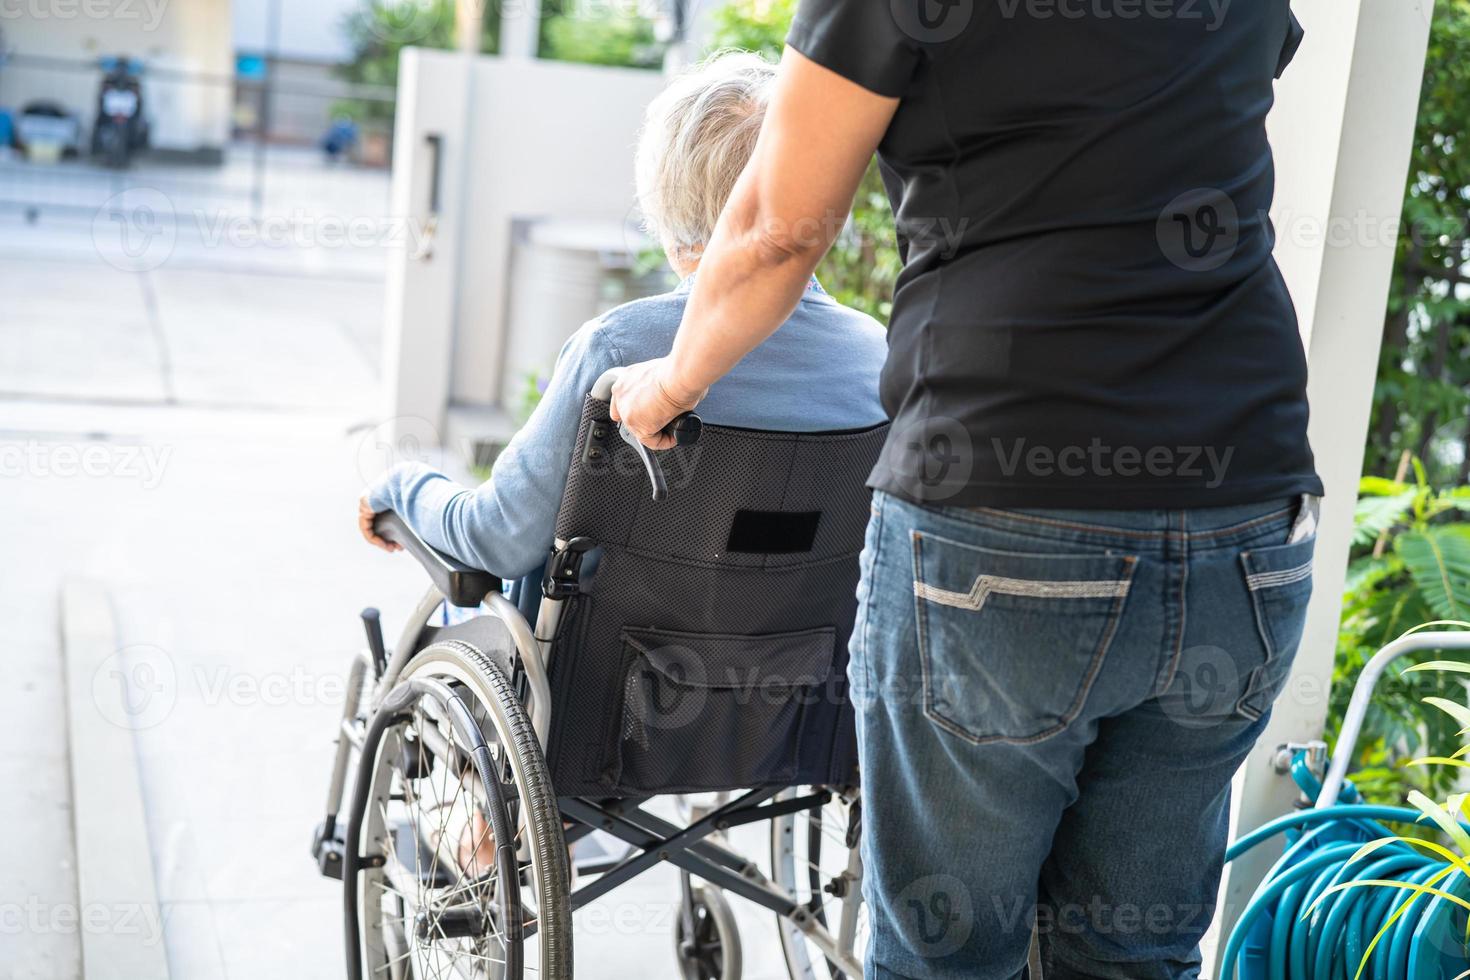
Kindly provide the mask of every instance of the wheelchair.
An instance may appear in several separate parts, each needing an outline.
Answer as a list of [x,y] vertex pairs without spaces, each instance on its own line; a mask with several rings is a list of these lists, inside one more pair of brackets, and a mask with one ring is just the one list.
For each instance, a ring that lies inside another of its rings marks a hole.
[[[691,413],[670,426],[680,445],[655,455],[625,433],[608,415],[614,368],[587,395],[545,575],[512,586],[432,549],[392,512],[378,516],[377,532],[414,555],[431,579],[394,648],[385,648],[375,609],[364,612],[369,648],[352,660],[323,821],[311,846],[320,872],[343,883],[347,975],[354,979],[573,977],[573,912],[663,861],[679,868],[681,892],[673,946],[680,976],[694,980],[738,980],[742,953],[726,893],[773,912],[788,974],[801,980],[860,978],[868,924],[861,897],[860,826],[856,741],[846,679],[847,641],[855,621],[858,562],[870,506],[864,481],[880,450],[887,426],[822,433],[771,432],[703,425]],[[726,831],[768,821],[770,847],[765,862],[732,850]],[[433,625],[444,602],[479,613],[456,625]],[[673,797],[676,820],[649,810],[655,797]]]

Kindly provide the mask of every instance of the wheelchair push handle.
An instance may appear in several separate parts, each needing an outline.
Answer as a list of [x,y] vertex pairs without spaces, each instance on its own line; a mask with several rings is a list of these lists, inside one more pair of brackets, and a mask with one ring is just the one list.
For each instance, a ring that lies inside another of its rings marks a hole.
[[[652,499],[659,502],[667,497],[667,483],[656,453],[643,444],[621,421],[618,426],[619,436],[637,452],[645,467],[652,489]],[[698,415],[692,412],[685,412],[673,419],[661,432],[673,438],[677,446],[691,445],[697,442],[702,432],[702,421]],[[595,383],[591,392],[592,397],[600,401],[610,402],[614,385],[624,369],[616,366],[604,372]]]
[[693,412],[687,412],[678,416],[667,425],[662,431],[666,434],[671,435],[678,446],[692,445],[698,441],[702,433],[702,418]]

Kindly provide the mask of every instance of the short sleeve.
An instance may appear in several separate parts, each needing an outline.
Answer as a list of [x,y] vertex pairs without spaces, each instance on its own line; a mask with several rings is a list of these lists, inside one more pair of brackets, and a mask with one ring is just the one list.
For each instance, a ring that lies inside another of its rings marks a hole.
[[879,95],[896,99],[904,94],[918,64],[920,53],[917,41],[903,31],[894,15],[891,0],[801,0],[787,39],[788,45],[816,63]]
[[1274,76],[1279,79],[1293,58],[1304,37],[1304,30],[1294,13],[1288,7],[1288,26],[1287,33],[1280,52]]

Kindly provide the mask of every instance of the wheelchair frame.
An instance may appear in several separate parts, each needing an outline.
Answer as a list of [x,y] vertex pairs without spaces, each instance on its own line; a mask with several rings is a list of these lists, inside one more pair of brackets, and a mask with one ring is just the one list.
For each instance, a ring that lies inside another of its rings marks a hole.
[[[793,896],[781,890],[761,872],[755,862],[708,838],[727,829],[810,810],[831,800],[831,790],[778,799],[780,786],[747,791],[682,828],[644,809],[647,798],[599,802],[577,797],[558,797],[558,810],[568,824],[565,834],[568,846],[599,829],[635,848],[629,856],[577,866],[578,873],[598,877],[570,891],[570,910],[576,911],[664,860],[719,888],[749,900],[794,924],[829,961],[853,978],[862,976],[862,965],[852,951],[861,899],[861,869],[852,860],[842,876],[847,879],[840,920],[834,933]],[[416,605],[382,674],[372,685],[370,705],[360,703],[366,677],[375,668],[371,651],[360,652],[351,662],[327,800],[327,839],[341,811],[352,750],[363,745],[363,721],[375,713],[411,658],[422,649],[421,635],[447,596],[432,585]],[[507,627],[515,644],[517,667],[529,690],[528,714],[544,751],[551,720],[547,666],[554,651],[554,637],[566,600],[542,598],[535,631],[516,606],[497,590],[485,596],[488,613]],[[322,851],[318,834],[318,861],[327,875],[334,860],[340,875],[341,855]],[[531,923],[524,934],[534,935],[535,925]]]
[[[632,847],[625,856],[576,865],[578,873],[596,875],[596,879],[569,890],[569,910],[573,912],[664,861],[710,884],[751,901],[791,923],[834,968],[853,978],[862,977],[862,962],[853,950],[861,904],[861,869],[854,828],[848,828],[848,859],[834,887],[842,906],[835,931],[807,904],[779,887],[751,860],[710,838],[732,828],[821,808],[834,797],[830,787],[797,796],[789,786],[748,790],[681,827],[644,809],[650,797],[604,800],[556,796],[568,847],[599,829]],[[515,649],[511,677],[544,753],[552,719],[548,666],[555,653],[556,636],[569,598],[542,594],[534,628],[503,592],[500,580],[434,550],[394,513],[379,515],[379,534],[404,546],[429,573],[432,583],[414,608],[389,657],[383,649],[376,611],[364,612],[370,643],[350,664],[343,710],[338,728],[324,823],[318,830],[312,849],[324,876],[342,878],[346,847],[357,843],[343,839],[337,826],[354,749],[362,751],[368,727],[413,658],[435,640],[423,641],[431,618],[445,601],[460,607],[482,606],[508,630]],[[658,498],[663,482],[656,459],[637,445]],[[608,372],[592,391],[604,401],[610,394],[613,372]],[[686,936],[692,925],[687,880],[681,909]],[[576,550],[577,543],[558,539],[553,547],[557,557]],[[526,938],[535,934],[536,922],[524,925]],[[517,818],[523,830],[527,815],[523,808]]]

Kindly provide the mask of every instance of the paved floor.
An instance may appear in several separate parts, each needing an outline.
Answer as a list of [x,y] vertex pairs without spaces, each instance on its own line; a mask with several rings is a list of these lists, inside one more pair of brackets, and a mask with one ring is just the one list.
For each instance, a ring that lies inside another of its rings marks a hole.
[[263,975],[332,976],[338,972],[334,893],[310,876],[304,843],[320,799],[335,688],[332,675],[356,643],[354,608],[379,596],[386,606],[416,583],[411,567],[375,556],[351,539],[350,506],[367,468],[358,454],[376,410],[382,263],[331,256],[306,276],[286,249],[188,242],[153,268],[122,269],[75,214],[45,210],[33,224],[12,213],[0,224],[0,389],[0,530],[14,559],[0,571],[0,603],[13,630],[1,703],[21,725],[0,766],[20,793],[0,796],[4,836],[0,901],[25,915],[19,930],[0,922],[0,971],[11,977],[61,978],[79,975],[77,898],[73,881],[56,603],[62,577],[85,574],[112,592],[125,658],[139,652],[166,677],[165,710],[136,737],[168,950],[175,978]]
[[[12,727],[0,760],[8,790],[0,798],[0,978],[58,980],[79,976],[79,912],[75,890],[57,616],[59,586],[66,576],[85,575],[111,590],[120,636],[118,668],[147,678],[152,700],[137,706],[135,741],[168,958],[174,980],[279,976],[302,980],[341,976],[339,890],[316,875],[306,848],[321,805],[343,664],[360,643],[357,610],[378,603],[390,637],[421,581],[409,560],[369,550],[355,537],[351,506],[377,460],[378,353],[383,247],[215,245],[181,233],[166,260],[146,268],[120,268],[117,253],[98,243],[93,220],[46,213],[30,224],[17,212],[0,212],[0,533],[9,560],[0,564],[0,615],[8,626],[0,714]],[[577,915],[579,978],[676,977],[671,948],[673,874],[664,869]],[[781,977],[770,916],[741,905],[748,979]],[[108,908],[101,928],[139,926]],[[743,843],[759,854],[764,843],[749,835]]]

